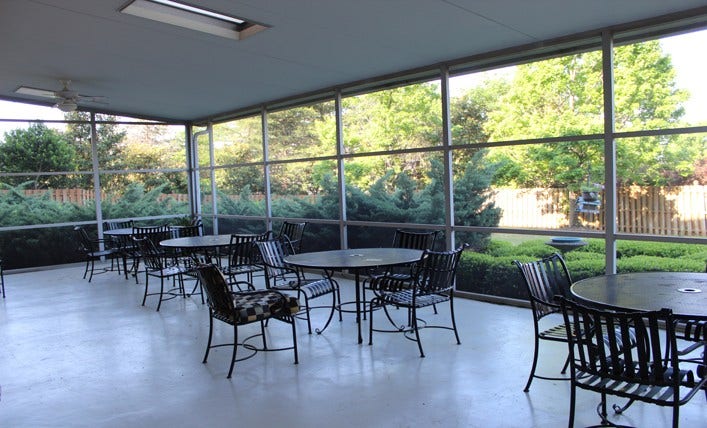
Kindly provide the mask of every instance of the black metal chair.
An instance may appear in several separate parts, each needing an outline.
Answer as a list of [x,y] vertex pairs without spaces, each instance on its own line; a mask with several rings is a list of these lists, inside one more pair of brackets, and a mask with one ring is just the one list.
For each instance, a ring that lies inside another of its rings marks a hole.
[[[80,226],[76,226],[74,229],[77,235],[79,244],[78,250],[85,258],[85,269],[83,279],[85,279],[90,270],[90,274],[88,282],[91,282],[95,269],[95,261],[103,259],[103,258],[111,260],[119,255],[118,250],[109,247],[107,241],[100,239],[94,239],[90,237],[85,229]],[[107,272],[106,268],[100,272]]]
[[[691,362],[697,364],[696,370],[699,376],[703,377],[707,376],[707,318],[688,318],[674,317],[675,321],[675,329],[677,338],[688,343],[677,351],[681,361]],[[707,389],[705,389],[705,394],[707,398]]]
[[223,272],[229,279],[229,284],[237,284],[237,279],[238,275],[245,275],[248,282],[252,283],[254,274],[263,272],[264,268],[260,254],[255,242],[268,240],[272,234],[269,231],[259,235],[251,234],[232,234],[230,241],[228,253],[228,265],[223,268]]
[[[441,231],[437,230],[428,232],[406,231],[400,229],[396,229],[391,246],[393,248],[415,249],[423,251],[426,250],[434,250],[436,240]],[[381,294],[382,290],[377,290],[375,286],[371,286],[373,279],[383,277],[400,281],[406,281],[411,285],[415,268],[415,264],[400,266],[390,266],[383,270],[373,270],[368,273],[368,277],[363,282],[363,301],[367,303],[366,290],[370,290],[377,294]],[[437,313],[436,307],[433,306],[435,313]],[[366,313],[364,310],[364,319]]]
[[[569,298],[569,289],[572,283],[571,277],[563,258],[558,252],[548,257],[532,262],[522,263],[516,260],[512,262],[519,268],[528,292],[534,323],[534,350],[533,361],[528,379],[524,389],[525,393],[528,391],[534,377],[547,380],[570,380],[565,377],[548,377],[535,374],[538,359],[540,340],[555,342],[567,342],[565,324],[561,323],[547,328],[541,320],[549,315],[560,312],[560,307],[553,299],[557,294]],[[569,356],[560,372],[565,375],[569,360]]]
[[284,221],[282,225],[279,233],[277,237],[278,239],[282,239],[285,237],[288,239],[292,250],[295,254],[301,252],[302,246],[303,241],[304,231],[308,223],[306,222],[299,222],[299,223]]
[[[250,284],[244,284],[248,291],[232,292],[222,272],[214,265],[202,265],[197,270],[200,281],[206,291],[209,313],[209,335],[203,362],[206,364],[209,352],[212,348],[224,346],[232,346],[233,350],[227,378],[231,378],[235,362],[250,358],[258,351],[275,351],[292,349],[294,353],[294,363],[298,363],[296,331],[294,315],[299,312],[299,303],[297,299],[273,290],[254,290]],[[276,319],[291,325],[293,346],[284,348],[268,348],[266,339],[264,322],[272,318]],[[233,326],[233,343],[228,343],[212,345],[214,318]],[[246,338],[239,344],[238,333],[238,326],[249,324],[254,322],[260,322],[260,333]],[[240,345],[252,353],[237,360],[237,350]],[[258,348],[247,342],[258,336],[262,338],[262,348]]]
[[[454,286],[457,269],[462,253],[469,245],[465,244],[455,250],[442,252],[425,250],[420,260],[416,265],[411,288],[408,280],[384,276],[372,279],[372,286],[381,292],[371,300],[369,308],[369,345],[372,345],[373,331],[384,332],[403,332],[408,339],[417,342],[421,357],[425,356],[419,334],[421,328],[436,328],[453,330],[457,344],[461,343],[458,335],[454,313]],[[408,309],[408,325],[391,330],[373,329],[374,322],[373,315],[376,309],[388,305]],[[450,308],[451,326],[435,325],[430,325],[418,318],[417,311],[422,308],[449,301]],[[415,337],[410,337],[413,332]]]
[[672,426],[676,428],[679,424],[679,407],[687,402],[699,391],[707,386],[707,377],[697,377],[691,368],[679,360],[674,317],[669,309],[647,312],[620,312],[588,308],[558,295],[566,332],[575,332],[566,336],[570,358],[571,386],[569,428],[574,426],[576,387],[601,394],[601,402],[597,408],[601,421],[601,426],[615,426],[607,417],[607,395],[628,398],[630,403],[623,410],[635,400],[672,408]]
[[[171,238],[171,232],[168,225],[162,225],[158,226],[133,226],[131,238],[133,243],[132,252],[130,253],[130,257],[133,261],[131,270],[132,270],[135,277],[136,283],[138,283],[140,261],[142,257],[141,249],[136,245],[136,240],[146,238],[153,242],[155,248],[159,248],[159,242]],[[167,253],[162,250],[158,250],[166,260],[168,257]]]
[[255,244],[260,252],[265,270],[266,288],[274,290],[289,291],[297,293],[297,298],[304,297],[305,309],[298,314],[306,317],[309,335],[312,333],[310,310],[317,308],[310,305],[311,300],[330,294],[332,299],[331,305],[323,306],[331,310],[323,328],[314,330],[320,335],[329,325],[337,308],[337,304],[340,300],[339,287],[337,282],[329,277],[314,280],[306,278],[301,270],[286,264],[283,259],[287,253],[283,250],[288,241],[283,242],[279,240],[268,240],[266,241],[256,241]]
[[[181,265],[175,261],[170,262],[148,237],[134,238],[142,259],[144,260],[145,268],[145,290],[142,303],[143,307],[148,296],[159,295],[159,300],[156,310],[159,311],[163,301],[172,299],[179,296],[186,297],[184,286],[183,275],[190,271],[190,267]],[[160,291],[149,293],[149,277],[153,276],[160,279]],[[172,288],[165,291],[164,286],[165,279],[172,279]]]

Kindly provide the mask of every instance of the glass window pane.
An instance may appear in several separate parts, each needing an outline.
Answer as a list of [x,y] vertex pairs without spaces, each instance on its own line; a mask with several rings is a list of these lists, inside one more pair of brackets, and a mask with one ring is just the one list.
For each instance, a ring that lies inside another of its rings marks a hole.
[[97,124],[99,167],[104,170],[125,170],[186,168],[186,152],[184,138],[184,127],[180,125],[136,124],[124,125],[107,124]]
[[294,108],[268,113],[268,130],[269,156],[271,160],[279,160],[303,158],[313,158],[325,156],[331,156],[336,154],[336,136],[334,102],[328,101],[307,106]]
[[100,175],[101,182],[111,182],[110,188],[104,190],[102,197],[102,207],[103,217],[107,219],[116,218],[136,218],[165,215],[189,215],[189,204],[188,194],[180,184],[186,182],[186,173],[131,173],[129,174],[122,174]]
[[262,129],[262,124],[260,116],[241,119],[219,124],[213,126],[213,132],[215,163],[217,165],[229,165],[253,162],[263,161]]
[[[482,150],[460,151],[455,160],[455,220],[457,225],[470,225],[493,226],[495,220],[500,227],[517,228],[603,230],[603,180],[604,176],[603,145],[601,141],[564,142],[501,147]],[[491,187],[487,187],[490,177]]]
[[681,134],[665,136],[622,139],[617,140],[617,181],[619,185],[617,192],[618,231],[625,233],[678,236],[707,236],[707,157],[707,134]]
[[272,215],[276,217],[339,219],[339,200],[337,188],[337,177],[336,162],[332,161],[323,161],[301,162],[272,165],[270,169],[271,179],[272,205]]
[[391,150],[428,147],[441,145],[442,132],[440,81],[433,81],[349,97],[343,100],[342,115],[345,153],[362,153]]
[[350,220],[375,221],[382,222],[444,224],[444,186],[441,155],[437,153],[412,153],[396,155],[368,157],[359,157],[346,161],[345,165],[347,189],[347,215]]
[[218,213],[228,215],[263,216],[265,212],[264,189],[264,170],[262,165],[250,165],[225,168],[217,168],[215,171],[216,183],[218,191]]
[[601,52],[591,51],[583,53],[559,57],[473,75],[457,76],[451,79],[450,85],[453,144],[467,144],[482,141],[506,141],[563,136],[574,136],[603,132],[603,98]]
[[91,175],[65,175],[26,176],[0,176],[0,227],[40,224],[47,224],[67,222],[92,220],[96,219],[95,210],[95,195],[93,187],[93,180]]
[[707,43],[707,29],[684,34],[615,47],[614,51],[615,97],[615,124],[617,131],[652,130],[701,125],[707,124],[707,84],[703,77],[704,63],[703,56],[694,54],[702,51]]

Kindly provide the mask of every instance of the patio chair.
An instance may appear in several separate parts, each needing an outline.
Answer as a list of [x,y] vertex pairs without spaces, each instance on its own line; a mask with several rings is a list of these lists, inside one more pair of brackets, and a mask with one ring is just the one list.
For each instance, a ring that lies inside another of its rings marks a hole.
[[[294,355],[294,363],[298,364],[296,329],[294,315],[299,312],[299,303],[297,299],[274,290],[253,290],[252,285],[244,284],[247,291],[232,292],[222,272],[214,265],[202,265],[196,270],[206,292],[209,309],[209,335],[204,357],[202,363],[207,363],[209,352],[212,348],[224,346],[233,346],[230,366],[227,378],[231,378],[235,363],[254,356],[258,351],[276,351],[293,349]],[[283,348],[268,348],[265,332],[265,322],[272,318],[276,319],[291,325],[292,333],[292,346]],[[233,342],[212,345],[214,319],[224,322],[233,326]],[[248,337],[239,342],[237,327],[255,322],[260,322],[260,333]],[[249,355],[237,359],[237,351],[239,346],[251,351]],[[258,337],[262,337],[262,348],[257,348],[248,341]]]
[[[707,318],[683,318],[675,316],[675,329],[677,338],[688,343],[677,351],[682,361],[697,363],[697,372],[700,377],[707,377]],[[705,389],[705,394],[707,399],[707,389]]]
[[[465,244],[455,250],[442,252],[425,250],[419,261],[416,265],[411,288],[408,280],[385,276],[377,277],[372,280],[372,286],[381,292],[371,300],[369,307],[369,345],[372,345],[373,332],[404,333],[406,338],[417,342],[421,358],[425,356],[420,338],[419,331],[424,328],[433,328],[453,330],[457,344],[461,343],[459,338],[454,315],[454,286],[457,269],[462,253],[469,245]],[[398,327],[393,324],[395,328],[391,330],[375,329],[373,315],[376,308],[391,306],[408,309],[408,322],[406,326]],[[451,326],[441,325],[431,325],[418,318],[417,311],[422,308],[431,306],[449,301],[451,322]]]
[[[148,296],[159,295],[159,300],[156,310],[159,311],[163,301],[172,299],[179,296],[186,297],[184,286],[183,275],[189,271],[190,267],[181,265],[175,261],[170,261],[164,257],[164,252],[158,250],[153,241],[146,237],[134,238],[141,257],[144,261],[145,267],[145,290],[142,302],[143,307]],[[155,277],[160,279],[160,288],[159,292],[149,292],[149,277]],[[164,290],[164,285],[165,279],[172,279],[172,288],[168,290]]]
[[[138,283],[139,274],[139,266],[142,256],[140,248],[137,247],[136,240],[139,239],[146,238],[153,242],[155,248],[159,248],[159,242],[171,238],[171,233],[168,225],[162,225],[158,226],[133,226],[133,231],[131,237],[133,244],[132,251],[129,255],[133,262],[131,270],[132,270],[135,277],[136,283]],[[160,250],[160,252],[166,259],[167,255],[166,252]]]
[[[553,301],[555,295],[569,297],[569,289],[572,282],[570,274],[562,257],[558,252],[537,261],[522,263],[516,260],[512,262],[519,268],[528,292],[534,323],[534,354],[530,373],[524,391],[528,392],[534,377],[547,380],[570,380],[565,377],[551,377],[536,375],[540,341],[561,342],[567,342],[567,336],[564,322],[545,329],[542,319],[560,311],[559,305]],[[565,375],[569,360],[569,356],[560,372]]]
[[253,234],[232,234],[228,251],[228,265],[223,268],[223,273],[229,278],[229,284],[238,284],[237,275],[246,275],[246,280],[252,284],[254,273],[263,272],[264,269],[260,253],[255,243],[257,241],[266,241],[272,236],[269,231],[259,235]]
[[[570,358],[571,388],[569,422],[569,428],[574,427],[576,388],[601,393],[601,402],[596,410],[601,420],[601,426],[617,426],[607,419],[607,394],[629,399],[629,404],[638,401],[672,408],[672,427],[677,428],[679,424],[679,407],[687,402],[701,389],[705,388],[707,377],[697,377],[690,366],[679,360],[674,318],[670,310],[643,312],[621,312],[588,308],[558,295],[559,304],[563,315],[566,332],[575,332],[566,336]],[[633,347],[624,345],[634,342]]]
[[[86,264],[83,279],[85,279],[90,267],[90,273],[88,281],[90,284],[95,271],[95,261],[105,259],[111,260],[111,270],[113,267],[112,260],[120,254],[116,249],[111,248],[107,245],[107,241],[100,239],[91,238],[83,227],[77,225],[74,230],[78,238],[78,251],[84,256]],[[100,272],[105,272],[110,269],[104,269]]]
[[340,301],[339,287],[336,281],[326,276],[320,279],[307,279],[302,270],[288,265],[283,260],[286,254],[284,249],[289,241],[273,240],[255,242],[263,262],[267,289],[274,290],[296,292],[298,300],[304,297],[305,308],[297,314],[306,317],[309,335],[312,333],[310,310],[320,308],[311,306],[310,301],[320,297],[331,295],[331,305],[323,306],[331,311],[323,328],[314,330],[320,335],[329,325],[337,308],[337,302]]
[[[396,229],[391,246],[393,248],[400,248],[422,250],[434,250],[436,240],[441,231],[437,230],[428,232],[421,232],[405,231],[401,229]],[[366,290],[370,290],[379,295],[383,290],[377,290],[374,284],[372,287],[373,279],[381,277],[385,277],[401,282],[408,282],[408,286],[412,285],[413,274],[415,269],[415,264],[388,267],[383,270],[373,270],[368,273],[368,277],[363,282],[363,301],[367,303]],[[437,313],[437,308],[433,306],[435,313]],[[365,316],[366,311],[364,311],[364,320]],[[380,283],[379,280],[374,283]]]
[[289,241],[293,253],[297,253],[301,252],[303,239],[304,231],[308,223],[306,222],[295,223],[293,222],[284,221],[282,225],[279,233],[276,239],[283,239],[285,236]]

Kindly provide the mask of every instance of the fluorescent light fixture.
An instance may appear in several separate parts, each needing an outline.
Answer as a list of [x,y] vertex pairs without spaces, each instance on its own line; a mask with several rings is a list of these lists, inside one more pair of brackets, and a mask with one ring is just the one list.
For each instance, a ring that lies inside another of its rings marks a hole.
[[267,28],[267,26],[255,23],[214,11],[171,0],[132,0],[118,11],[122,13],[154,20],[165,23],[236,40],[241,40]]

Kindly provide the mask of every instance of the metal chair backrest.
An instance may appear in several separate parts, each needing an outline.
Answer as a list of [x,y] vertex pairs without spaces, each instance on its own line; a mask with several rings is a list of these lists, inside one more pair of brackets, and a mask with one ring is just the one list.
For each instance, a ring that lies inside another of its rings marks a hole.
[[429,250],[425,250],[420,260],[417,264],[415,279],[415,290],[418,295],[449,292],[453,289],[455,282],[456,274],[462,252],[469,246],[465,244],[452,251],[438,252]]
[[555,313],[560,311],[559,306],[554,301],[554,297],[558,295],[565,297],[569,297],[569,289],[572,283],[571,277],[564,260],[558,252],[537,261],[522,263],[516,260],[513,262],[520,270],[529,295],[531,305],[536,321],[551,313]]
[[147,237],[156,245],[161,241],[171,238],[171,233],[167,225],[160,226],[153,226],[143,227],[133,226],[133,230],[132,234],[133,238],[141,239]]
[[439,230],[428,232],[414,232],[397,229],[395,232],[393,240],[392,247],[397,248],[424,250],[433,250],[434,248],[435,242],[440,232]]
[[98,246],[94,243],[89,236],[87,231],[81,226],[76,226],[74,229],[78,237],[79,243],[79,251],[90,252],[98,250]]
[[266,283],[268,288],[277,286],[278,281],[287,282],[291,280],[299,283],[300,279],[300,275],[298,270],[287,265],[284,261],[286,253],[283,247],[283,242],[279,240],[268,240],[264,241],[256,241],[255,244],[257,246],[261,256],[265,272]]
[[308,223],[304,222],[297,223],[285,221],[282,225],[278,236],[281,238],[286,237],[289,241],[295,253],[301,252],[302,245],[303,239],[304,231]]
[[155,270],[159,271],[165,268],[164,253],[159,250],[149,236],[144,236],[141,238],[133,238],[136,245],[145,264],[149,270]]
[[247,234],[232,234],[231,237],[229,247],[229,266],[239,266],[257,264],[261,262],[260,252],[255,244],[258,241],[267,241],[270,237],[271,233],[269,231],[259,235]]
[[[673,373],[679,373],[679,365],[676,338],[671,310],[667,309],[645,312],[621,312],[589,308],[565,298],[558,297],[567,330],[576,334],[568,334],[572,370],[582,372],[581,376],[589,375],[617,381],[645,385],[673,386],[677,390],[682,380],[680,376],[672,376]],[[626,388],[627,392],[634,388]]]
[[104,222],[104,230],[113,230],[127,228],[131,228],[135,225],[134,224],[133,220],[129,220],[125,221],[108,221]]
[[202,228],[197,225],[192,225],[188,226],[169,226],[170,233],[173,238],[190,237],[202,236]]
[[203,265],[198,267],[197,274],[202,286],[206,293],[207,302],[212,312],[217,318],[224,317],[231,317],[234,311],[234,303],[230,292],[230,288],[222,272],[214,265]]

